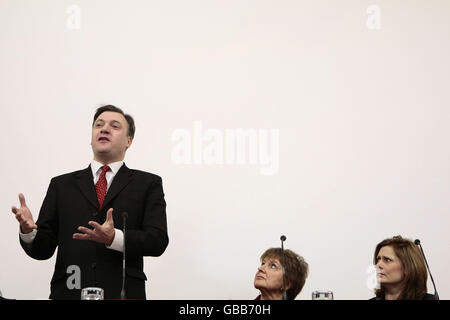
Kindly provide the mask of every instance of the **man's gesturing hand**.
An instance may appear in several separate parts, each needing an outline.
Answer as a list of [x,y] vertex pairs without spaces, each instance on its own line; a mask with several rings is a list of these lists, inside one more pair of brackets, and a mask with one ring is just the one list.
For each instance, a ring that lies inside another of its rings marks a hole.
[[20,208],[18,208],[14,206],[12,206],[12,211],[15,215],[17,220],[19,221],[20,225],[21,232],[25,234],[30,233],[33,229],[37,229],[38,228],[36,224],[34,223],[32,215],[29,209],[26,204],[24,195],[21,193],[19,194]]
[[113,208],[110,208],[107,212],[107,217],[105,222],[101,225],[94,221],[90,221],[87,223],[95,229],[90,229],[82,226],[78,227],[79,232],[80,231],[84,233],[77,233],[73,234],[73,239],[84,240],[89,240],[104,244],[110,246],[114,239],[115,234],[114,223],[112,215],[113,211]]

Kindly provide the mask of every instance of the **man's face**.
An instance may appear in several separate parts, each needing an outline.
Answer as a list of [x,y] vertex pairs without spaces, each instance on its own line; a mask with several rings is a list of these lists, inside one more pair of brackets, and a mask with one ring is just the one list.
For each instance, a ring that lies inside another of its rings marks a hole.
[[92,135],[91,144],[94,154],[94,159],[100,162],[107,162],[109,163],[124,160],[126,149],[132,144],[132,139],[128,135],[128,124],[124,116],[116,112],[106,111],[101,113],[95,121],[92,130]]

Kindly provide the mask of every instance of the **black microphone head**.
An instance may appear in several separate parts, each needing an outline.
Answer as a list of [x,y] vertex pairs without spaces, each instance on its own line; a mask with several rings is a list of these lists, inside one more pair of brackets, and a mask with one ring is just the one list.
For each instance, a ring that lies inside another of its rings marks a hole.
[[417,245],[420,245],[420,241],[421,240],[417,239],[413,242]]
[[122,217],[124,218],[128,218],[128,213],[124,211],[123,213],[122,211]]
[[280,238],[281,241],[285,241],[286,240],[286,236],[282,235]]

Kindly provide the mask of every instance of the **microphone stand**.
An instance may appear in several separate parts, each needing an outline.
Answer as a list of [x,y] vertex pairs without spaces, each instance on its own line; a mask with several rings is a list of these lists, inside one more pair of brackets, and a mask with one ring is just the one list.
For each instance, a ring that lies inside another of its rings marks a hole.
[[128,216],[127,212],[123,212],[122,214],[123,220],[123,270],[122,274],[123,278],[122,281],[121,300],[124,300],[126,296],[125,288],[126,266],[126,220]]
[[439,300],[439,297],[433,277],[430,271],[430,269],[422,247],[419,239],[417,239],[413,242],[417,245],[418,245],[421,251],[423,257],[425,261],[428,272],[430,275],[431,280],[433,284],[434,290],[435,291],[434,296],[436,300]]
[[286,236],[282,235],[280,238],[281,242],[281,262],[282,266],[283,284],[282,290],[283,300],[287,300],[286,286],[285,271],[285,263],[284,250],[284,246],[283,244],[286,239]]

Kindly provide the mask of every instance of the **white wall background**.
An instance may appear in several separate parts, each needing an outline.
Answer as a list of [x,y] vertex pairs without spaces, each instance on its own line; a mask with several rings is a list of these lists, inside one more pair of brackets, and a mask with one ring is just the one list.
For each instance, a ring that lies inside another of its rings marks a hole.
[[[311,299],[312,290],[331,289],[337,299],[366,299],[373,296],[366,283],[375,245],[383,239],[399,234],[410,239],[421,239],[442,299],[450,298],[449,218],[450,204],[450,43],[450,1],[404,1],[198,0],[184,1],[0,0],[0,103],[2,119],[0,182],[1,267],[0,288],[4,296],[19,299],[47,299],[55,259],[35,262],[22,251],[18,239],[18,224],[9,208],[19,204],[17,193],[23,192],[36,219],[51,177],[86,167],[92,158],[90,145],[91,123],[96,106],[113,103],[135,117],[137,128],[135,140],[125,159],[128,166],[162,175],[166,197],[170,244],[162,258],[145,258],[148,299],[253,299],[258,293],[252,284],[262,251],[278,245],[281,233],[287,236],[285,247],[302,254],[310,265],[310,275],[298,299]],[[279,171],[273,175],[260,175],[260,165],[176,165],[172,160],[172,134],[178,129],[193,131],[194,121],[201,121],[204,129],[279,129]],[[373,30],[366,25],[371,16],[366,10],[372,4],[381,8],[381,29]],[[65,11],[73,4],[81,8],[81,29],[69,29],[67,23],[73,16]]]

